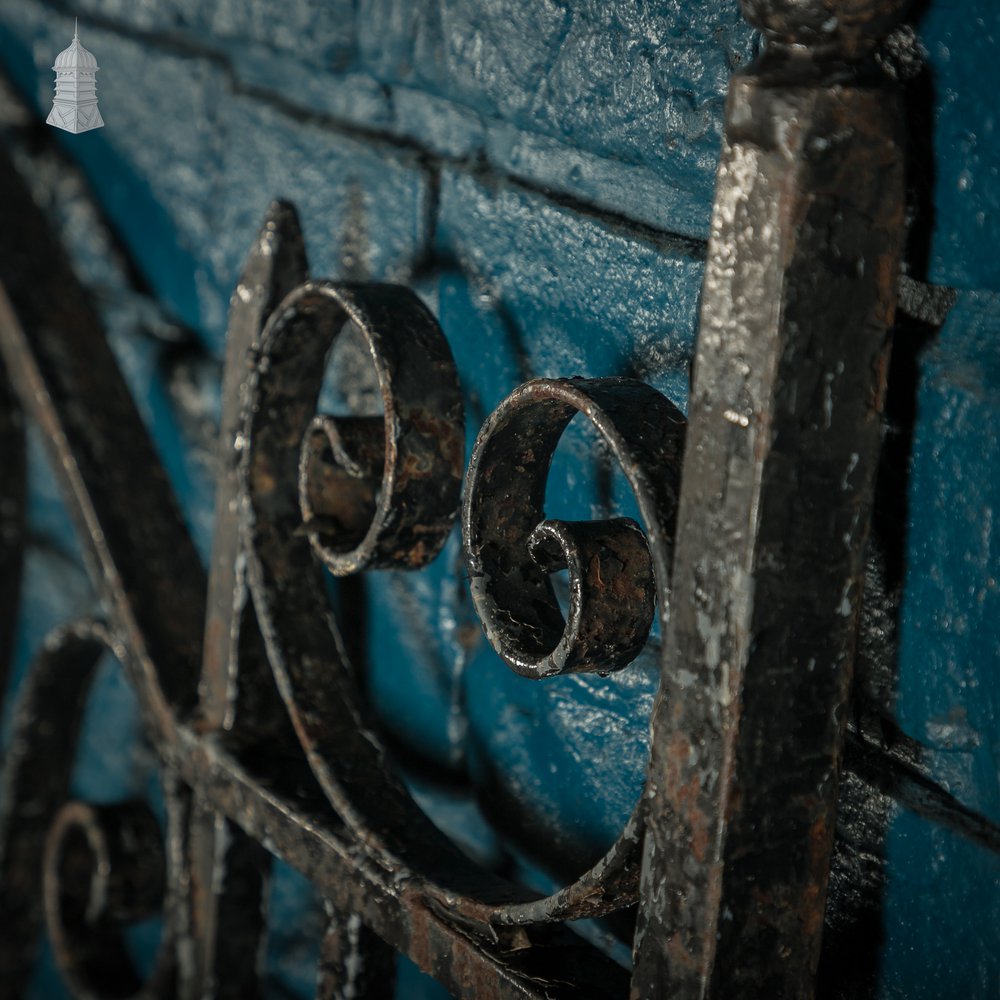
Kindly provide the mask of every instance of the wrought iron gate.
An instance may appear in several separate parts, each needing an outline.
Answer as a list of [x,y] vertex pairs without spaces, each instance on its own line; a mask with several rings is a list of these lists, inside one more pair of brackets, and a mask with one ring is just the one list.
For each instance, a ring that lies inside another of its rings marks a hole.
[[[404,287],[311,279],[294,206],[276,203],[263,224],[232,298],[226,356],[214,548],[207,580],[92,306],[10,162],[0,164],[7,218],[0,250],[0,341],[7,379],[1,388],[0,623],[9,637],[17,600],[24,499],[22,411],[42,427],[108,620],[70,623],[49,639],[21,696],[0,824],[0,973],[8,996],[21,991],[43,917],[63,973],[78,996],[253,995],[269,854],[303,871],[329,903],[319,996],[384,996],[391,990],[391,954],[401,950],[458,996],[812,996],[820,952],[904,224],[903,157],[894,83],[871,56],[902,15],[903,0],[744,0],[745,14],[768,38],[763,57],[731,83],[688,417],[640,380],[539,378],[521,386],[488,418],[464,470],[462,393],[448,343],[420,298]],[[658,616],[665,641],[646,792],[618,840],[596,866],[545,898],[476,866],[427,820],[389,767],[328,604],[324,578],[388,567],[418,571],[436,556],[459,515],[473,600],[490,641],[514,671],[529,677],[627,668]],[[163,769],[169,818],[165,839],[145,805],[65,803],[80,711],[96,662],[109,649],[126,668]],[[631,486],[643,524],[627,518],[576,522],[546,518],[545,482],[560,435],[578,413],[603,437]],[[994,850],[999,832],[857,729],[849,739],[858,773]],[[316,415],[327,354],[347,323],[361,330],[378,379],[383,415]],[[575,935],[565,924],[639,904],[632,973]],[[167,923],[156,972],[144,983],[125,956],[121,926],[162,907]],[[909,285],[909,308],[940,318],[948,296]],[[549,575],[568,573],[569,607],[560,607]]]

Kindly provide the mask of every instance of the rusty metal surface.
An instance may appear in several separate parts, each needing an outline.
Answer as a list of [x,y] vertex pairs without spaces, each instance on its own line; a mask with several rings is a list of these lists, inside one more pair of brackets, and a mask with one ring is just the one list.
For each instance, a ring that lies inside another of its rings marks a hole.
[[[812,996],[831,856],[903,226],[900,138],[891,84],[864,57],[901,14],[902,2],[745,2],[746,13],[770,38],[762,60],[732,83],[688,419],[651,387],[631,379],[536,379],[515,390],[486,421],[464,471],[464,412],[454,360],[434,316],[408,288],[311,279],[296,210],[275,202],[264,221],[232,298],[224,379],[214,545],[207,580],[89,300],[6,156],[0,152],[0,181],[11,216],[0,239],[0,355],[21,407],[41,426],[109,620],[57,631],[34,665],[19,708],[0,821],[0,976],[13,997],[29,973],[43,918],[67,982],[79,997],[260,995],[259,961],[270,856],[280,856],[311,880],[327,902],[318,996],[392,996],[392,956],[400,950],[457,995],[526,998]],[[418,571],[438,554],[460,513],[471,594],[489,641],[515,672],[532,678],[627,669],[657,621],[665,640],[647,789],[618,839],[597,864],[546,897],[479,867],[435,828],[394,773],[327,595],[326,578],[386,567]],[[160,831],[142,804],[64,804],[83,703],[98,657],[110,649],[133,685],[163,772],[168,824]],[[596,429],[632,490],[640,517],[573,522],[546,517],[546,479],[562,433],[579,413]],[[994,850],[999,831],[923,777],[916,757],[874,746],[862,722],[851,730],[849,757],[862,780]],[[0,438],[7,474],[0,491],[0,626],[13,621],[23,528],[23,434],[15,397],[0,382]],[[379,390],[381,413],[317,414],[330,349],[349,324],[360,332]],[[639,903],[635,969],[630,974],[564,925],[623,910]],[[159,963],[146,982],[123,956],[122,927],[160,908],[165,916]],[[951,300],[910,292],[916,307],[936,316]],[[550,579],[565,570],[570,588],[565,614]]]
[[[50,638],[34,664],[20,698],[11,747],[4,760],[3,812],[0,816],[0,919],[5,935],[4,947],[0,949],[0,976],[11,996],[18,996],[23,989],[35,959],[34,944],[42,919],[41,868],[46,834],[58,809],[67,800],[78,727],[87,690],[100,656],[106,651],[109,637],[105,628],[95,621],[72,624]],[[51,725],[40,727],[37,721],[44,715]]]
[[811,996],[818,964],[848,699],[854,656],[903,228],[903,165],[899,109],[891,82],[859,64],[900,13],[902,3],[762,2],[743,5],[769,41],[759,62],[731,81],[694,372],[676,554],[672,614],[665,640],[663,687],[654,711],[650,811],[645,849],[634,996],[647,996],[652,984],[668,982],[673,997]]
[[[200,733],[231,732],[236,724],[281,748],[295,745],[288,720],[281,709],[247,588],[237,509],[239,498],[238,469],[247,380],[263,323],[283,296],[307,276],[305,254],[295,212],[279,202],[267,216],[232,297],[222,393],[216,477],[216,514],[206,602],[206,618],[196,727]],[[235,824],[199,795],[191,806],[189,856],[192,883],[203,890],[191,894],[189,919],[194,961],[193,981],[211,984],[204,988],[217,995],[254,997],[258,992],[256,969],[263,930],[269,856]],[[227,930],[234,922],[247,928],[245,935],[233,936]]]
[[[558,380],[540,379],[527,383],[505,400],[484,425],[471,458],[462,519],[472,596],[490,642],[514,671],[538,679],[568,671],[609,671],[624,668],[640,651],[652,624],[654,591],[665,623],[669,604],[669,577],[685,422],[682,414],[659,393],[639,381],[611,378]],[[557,443],[570,421],[578,412],[584,414],[602,435],[632,486],[650,543],[631,519],[582,522],[547,521],[544,514],[545,484]],[[564,621],[549,576],[564,567],[569,570],[569,619]]]
[[254,704],[254,697],[269,675],[246,586],[244,562],[238,558],[241,550],[238,518],[234,516],[239,498],[238,467],[247,382],[263,323],[286,293],[306,279],[305,253],[297,218],[290,206],[277,203],[263,224],[257,243],[233,292],[227,338],[216,476],[216,513],[208,588],[199,713],[202,725],[207,729],[233,729],[238,706],[250,715],[249,724],[259,728],[272,713],[267,705]]
[[[136,689],[148,734],[164,765],[167,798],[179,818],[166,838],[168,952],[178,958],[169,990],[156,979],[142,988],[185,995],[252,995],[264,873],[249,849],[245,870],[235,865],[227,823],[306,873],[339,914],[359,916],[365,926],[459,993],[473,994],[484,983],[495,996],[561,997],[585,984],[594,996],[621,996],[628,974],[561,927],[507,933],[503,923],[535,923],[589,912],[578,898],[559,896],[539,910],[534,895],[476,868],[430,825],[386,767],[324,601],[310,531],[300,531],[299,463],[302,437],[313,426],[312,404],[300,406],[302,426],[292,431],[282,419],[262,431],[261,413],[269,414],[267,394],[280,388],[279,336],[311,330],[295,303],[276,314],[254,367],[246,421],[243,484],[238,502],[223,514],[241,521],[251,546],[251,587],[281,688],[283,667],[306,686],[306,701],[292,704],[303,743],[291,738],[279,697],[269,700],[274,726],[257,732],[258,712],[241,713],[240,685],[255,676],[233,675],[224,652],[216,662],[222,684],[200,670],[206,583],[157,460],[87,300],[29,195],[13,196],[14,230],[27,235],[16,248],[7,240],[0,249],[0,349],[24,403],[42,428],[110,618],[106,638]],[[308,310],[325,308],[328,336],[337,332],[335,309],[344,302],[375,339],[402,333],[439,352],[441,407],[436,415],[421,411],[415,388],[391,398],[387,499],[373,535],[372,558],[420,562],[430,556],[456,512],[461,469],[451,435],[438,433],[461,418],[453,367],[434,320],[406,289],[334,286],[315,282],[296,292]],[[265,578],[271,559],[309,559],[310,571],[303,579],[311,634],[326,640],[318,661],[306,655],[310,632],[276,631],[273,609],[286,610],[288,577]],[[79,940],[66,906],[50,905],[51,933],[68,943],[56,959],[83,996],[102,988],[78,961]],[[4,963],[27,968],[37,939],[37,922],[22,921],[16,909],[3,911]],[[69,767],[73,749],[64,743],[81,709],[78,699],[68,706],[62,742],[31,751],[46,768]],[[12,857],[26,830],[19,809],[27,794],[19,790],[5,799],[5,857]],[[268,495],[267,447],[294,438],[294,446],[280,455],[287,495]],[[294,518],[293,532],[255,540],[275,514]],[[4,190],[23,193],[22,183],[5,157],[0,157]],[[41,871],[29,858],[26,895],[38,901]],[[248,704],[266,705],[275,682],[267,671],[267,688],[246,694]],[[327,962],[322,989],[336,996],[337,959]],[[247,631],[248,616],[231,615],[221,637]],[[317,690],[332,713],[320,719],[309,700]],[[435,372],[392,371],[414,386]],[[125,986],[103,990],[104,995],[127,995],[136,984],[126,976]],[[406,541],[400,555],[384,547],[389,536]],[[267,243],[267,221],[247,270]],[[428,469],[446,470],[443,478],[423,482]],[[8,762],[8,784],[17,780],[17,761]],[[226,727],[232,690],[236,690],[232,726]],[[40,706],[28,704],[25,718],[38,718]],[[392,412],[414,417],[393,426]],[[199,694],[212,711],[199,712]],[[343,700],[329,705],[332,690]]]
[[2,459],[2,474],[0,478],[0,691],[7,691],[9,665],[13,650],[15,625],[20,605],[20,587],[25,529],[26,476],[24,426],[20,407],[9,381],[4,365],[0,361],[0,455]]

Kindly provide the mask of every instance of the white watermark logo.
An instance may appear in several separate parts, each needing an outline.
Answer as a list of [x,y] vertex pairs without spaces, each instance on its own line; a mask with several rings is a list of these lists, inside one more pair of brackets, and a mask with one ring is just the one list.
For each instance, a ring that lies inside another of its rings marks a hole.
[[96,87],[96,74],[99,68],[95,56],[80,43],[77,24],[70,46],[58,54],[52,67],[55,72],[55,94],[52,109],[47,119],[48,124],[73,133],[79,133],[102,127],[104,122],[97,104]]

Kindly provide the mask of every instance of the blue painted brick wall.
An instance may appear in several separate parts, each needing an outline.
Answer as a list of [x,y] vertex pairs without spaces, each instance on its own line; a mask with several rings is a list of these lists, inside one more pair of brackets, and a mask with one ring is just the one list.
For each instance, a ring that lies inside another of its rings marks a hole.
[[[0,64],[41,119],[52,100],[51,59],[71,38],[73,15],[102,66],[97,86],[106,129],[80,136],[57,135],[144,277],[154,303],[135,301],[121,270],[107,269],[80,212],[60,218],[83,275],[98,289],[115,348],[167,464],[202,552],[211,544],[211,466],[191,415],[211,423],[230,289],[269,200],[288,197],[300,208],[315,275],[411,282],[439,316],[458,362],[469,407],[468,443],[495,404],[527,376],[637,372],[684,406],[727,78],[758,46],[734,3],[721,0],[360,0],[80,1],[0,0]],[[1000,10],[993,0],[930,0],[918,25],[928,64],[921,173],[935,209],[925,261],[912,260],[918,275],[964,290],[944,331],[918,358],[920,377],[909,489],[908,547],[896,699],[900,723],[930,747],[933,772],[953,793],[999,821],[1000,684],[995,519],[1000,497],[1000,359],[997,354],[1000,137],[995,128]],[[441,770],[518,800],[556,847],[574,858],[595,853],[618,831],[641,785],[656,664],[656,645],[616,678],[573,677],[537,684],[512,676],[475,635],[454,537],[436,563],[421,576],[376,574],[369,580],[369,685],[384,724]],[[995,996],[1000,990],[1000,874],[995,860],[900,810],[890,830],[881,997]],[[94,604],[50,476],[36,446],[32,450],[32,539],[17,652],[20,671],[48,627]],[[286,871],[276,882],[269,960],[274,988],[309,995],[319,924],[307,887]],[[99,692],[123,719],[123,735],[111,746],[92,739],[81,756],[78,793],[108,796],[149,786],[150,761],[121,767],[130,736],[128,696],[110,665]],[[469,848],[494,860],[505,848],[466,801],[417,785],[421,802]],[[550,502],[589,516],[598,500],[581,467],[591,445],[571,434],[552,473]],[[167,370],[171,319],[193,330],[208,353],[195,360],[197,398],[180,398]],[[41,964],[36,996],[58,996],[51,969]],[[627,506],[623,485],[613,483],[614,499]],[[409,979],[399,995],[417,996]]]

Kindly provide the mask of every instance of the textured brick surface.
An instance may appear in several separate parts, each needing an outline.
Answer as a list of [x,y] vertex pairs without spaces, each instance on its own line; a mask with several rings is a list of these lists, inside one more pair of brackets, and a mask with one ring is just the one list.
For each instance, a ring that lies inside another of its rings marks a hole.
[[996,96],[1000,88],[1000,61],[995,57],[1000,40],[1000,7],[992,0],[970,0],[959,7],[940,1],[928,4],[919,26],[931,70],[923,95],[931,115],[920,116],[920,130],[930,135],[934,147],[912,170],[928,175],[934,213],[934,228],[929,265],[931,280],[964,288],[1000,291],[1000,259],[992,250],[1000,234],[1000,134]]
[[504,0],[488,4],[457,0],[412,5],[392,0],[362,0],[357,23],[362,61],[385,82],[414,84],[466,104],[479,112],[569,142],[588,151],[646,163],[670,163],[675,176],[687,169],[711,178],[719,146],[722,104],[729,73],[751,54],[751,34],[735,7],[710,1],[657,3],[568,3],[555,0]]
[[301,215],[310,253],[310,265],[315,276],[351,275],[375,279],[405,281],[426,246],[431,215],[425,172],[413,155],[360,142],[312,124],[292,121],[273,108],[241,95],[226,100],[219,123],[225,142],[218,173],[217,195],[211,215],[214,237],[212,252],[219,297],[226,295],[234,283],[252,237],[273,197],[292,199]]
[[[402,0],[291,0],[278,10],[264,0],[232,0],[208,6],[191,0],[134,3],[126,0],[84,0],[77,7],[88,33],[99,23],[152,40],[223,59],[240,85],[268,91],[305,109],[412,140],[447,156],[484,156],[498,169],[585,199],[632,218],[684,234],[705,235],[727,76],[754,50],[755,40],[733,5],[716,0],[604,3],[451,0],[419,3]],[[997,289],[1000,278],[992,257],[977,251],[996,237],[999,164],[995,152],[996,117],[991,99],[998,65],[989,57],[998,35],[998,13],[992,0],[976,0],[957,18],[946,4],[930,4],[919,22],[933,81],[926,95],[936,108],[933,119],[914,123],[936,143],[935,165],[924,164],[937,208],[929,266],[935,279],[966,287]],[[3,0],[4,20],[38,22],[32,30],[39,54],[58,43],[65,20],[36,1]],[[50,42],[47,28],[60,29]]]
[[702,267],[698,248],[664,238],[644,238],[510,185],[485,185],[467,174],[446,171],[441,177],[437,248],[494,296],[520,334],[529,371],[536,375],[605,374],[624,371],[633,363],[665,379],[671,371],[683,369],[685,383],[687,360],[693,343],[695,311]]
[[1000,822],[1000,692],[994,671],[1000,666],[1000,537],[995,526],[1000,512],[1000,296],[980,292],[961,296],[935,345],[923,358],[923,380],[918,401],[921,417],[915,433],[910,485],[911,533],[904,612],[902,617],[898,712],[899,723],[932,751],[933,766],[951,792],[980,812]]
[[713,2],[655,4],[510,0],[489,4],[452,0],[436,4],[407,4],[392,0],[363,0],[358,23],[361,61],[385,83],[415,86],[467,106],[491,123],[486,155],[496,167],[678,232],[701,235],[707,231],[707,214],[721,132],[723,100],[730,71],[749,57],[754,40],[735,8]]
[[[513,386],[533,375],[636,373],[684,404],[727,78],[754,51],[755,39],[729,0],[286,0],[142,0],[78,0],[82,37],[103,66],[97,83],[106,129],[57,141],[84,170],[104,211],[165,312],[184,323],[218,357],[230,289],[268,201],[277,195],[294,199],[302,215],[315,274],[411,281],[441,319],[462,373],[470,443],[484,417]],[[373,574],[369,581],[369,680],[376,709],[400,740],[541,831],[545,860],[577,864],[612,838],[639,791],[655,672],[656,642],[625,675],[534,683],[513,676],[485,647],[464,586],[457,536],[438,561],[420,575]],[[903,727],[928,746],[925,762],[953,794],[1000,820],[996,512],[1000,448],[996,300],[981,292],[961,299],[937,346],[921,357],[910,498],[910,529],[897,700]],[[915,178],[935,211],[920,218],[927,237],[910,262],[915,272],[971,289],[1000,290],[997,257],[1000,144],[994,121],[1000,11],[993,0],[972,0],[962,9],[932,0],[919,22],[930,68],[920,79]],[[993,860],[931,824],[897,809],[887,845],[891,873],[885,893],[882,997],[990,996],[997,983],[999,873]],[[115,348],[205,552],[212,506],[202,425],[211,423],[219,368],[134,289],[101,266],[108,247],[88,242],[86,212],[58,217],[84,276],[98,292]],[[50,626],[92,603],[59,502],[33,449],[32,526],[38,543],[28,561],[19,663]],[[51,100],[53,57],[72,36],[70,6],[37,0],[0,0],[0,61],[43,119]],[[303,886],[288,878],[276,891],[276,912],[305,914],[273,937],[269,961],[287,988],[307,994],[315,927]],[[593,442],[573,428],[552,470],[549,503],[567,517],[601,515]],[[495,862],[505,849],[465,800],[422,786],[419,800],[464,845]],[[615,509],[628,512],[628,490],[612,476]],[[126,716],[111,674],[106,695]],[[56,996],[49,978],[35,995]]]
[[[338,120],[408,138],[448,156],[484,156],[499,169],[581,197],[631,217],[683,233],[704,236],[721,128],[723,100],[729,73],[751,55],[755,39],[735,8],[710,0],[687,3],[572,4],[515,0],[489,4],[455,0],[432,4],[390,0],[361,0],[357,3],[292,0],[279,10],[261,0],[231,0],[211,6],[183,0],[160,3],[87,0],[79,6],[86,38],[100,25],[142,40],[148,54],[162,46],[220,60],[231,70],[235,86],[265,90],[308,111],[330,114]],[[34,0],[22,5],[5,0],[5,17],[14,27],[31,20],[38,54],[59,43],[68,19]]]

